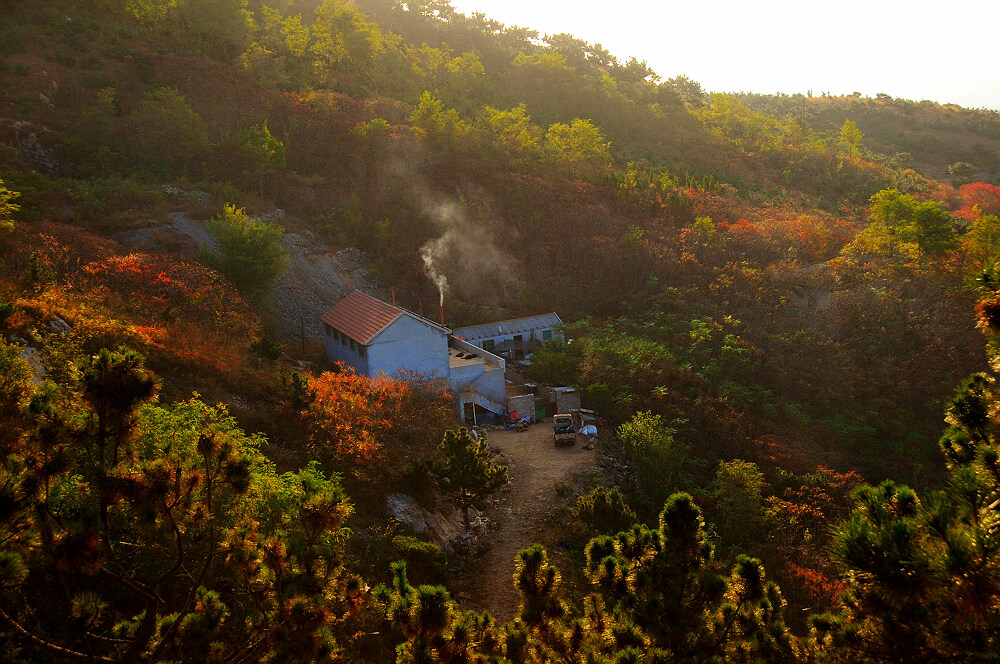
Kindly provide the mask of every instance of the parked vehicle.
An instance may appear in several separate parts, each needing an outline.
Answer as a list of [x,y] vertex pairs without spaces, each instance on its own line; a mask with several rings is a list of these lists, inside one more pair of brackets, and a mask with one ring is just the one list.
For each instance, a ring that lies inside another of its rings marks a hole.
[[557,414],[553,419],[554,444],[557,446],[565,444],[574,445],[576,440],[576,435],[571,414]]

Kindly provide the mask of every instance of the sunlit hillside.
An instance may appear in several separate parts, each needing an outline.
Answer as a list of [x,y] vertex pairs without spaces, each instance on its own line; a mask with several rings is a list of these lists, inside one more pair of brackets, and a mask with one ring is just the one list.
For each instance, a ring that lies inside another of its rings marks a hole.
[[[777,662],[990,661],[998,650],[996,370],[1000,243],[1000,113],[891,98],[715,94],[685,76],[664,80],[647,65],[564,34],[546,36],[452,9],[448,1],[342,0],[9,0],[0,9],[0,660],[16,662]],[[411,325],[396,347],[401,371],[376,371],[375,339],[399,319]],[[570,445],[556,446],[557,387],[579,398]],[[486,344],[450,331],[489,323],[510,333]],[[554,314],[562,321],[534,341],[514,325]],[[371,311],[328,314],[356,288]],[[445,373],[412,368],[428,354],[439,344]],[[452,379],[475,365],[496,389]],[[587,408],[598,433],[582,433]]]

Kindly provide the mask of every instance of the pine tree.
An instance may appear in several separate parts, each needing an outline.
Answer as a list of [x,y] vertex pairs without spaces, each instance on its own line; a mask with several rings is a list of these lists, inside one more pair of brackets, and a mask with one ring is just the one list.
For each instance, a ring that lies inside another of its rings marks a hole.
[[489,444],[484,436],[475,442],[464,427],[456,431],[452,430],[446,431],[440,447],[445,457],[444,461],[435,467],[435,473],[442,488],[446,493],[454,497],[462,510],[464,526],[467,530],[471,528],[469,510],[472,506],[480,510],[485,507],[485,499],[505,487],[508,481],[507,467],[493,460]]

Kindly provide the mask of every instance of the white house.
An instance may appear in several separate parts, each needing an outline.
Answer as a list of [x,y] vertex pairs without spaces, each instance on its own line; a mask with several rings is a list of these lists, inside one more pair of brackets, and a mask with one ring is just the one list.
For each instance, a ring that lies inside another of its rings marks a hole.
[[489,352],[499,354],[514,360],[521,359],[532,352],[543,343],[561,335],[555,328],[563,323],[555,312],[546,314],[453,329],[452,334],[456,337]]
[[448,347],[449,329],[407,310],[385,302],[357,290],[352,292],[323,316],[327,355],[331,360],[343,362],[352,367],[360,374],[376,377],[381,373],[387,376],[411,372],[427,377],[449,378],[449,356]]
[[447,380],[456,395],[459,410],[464,413],[473,404],[497,414],[504,410],[506,398],[505,372],[506,364],[503,358],[454,337],[449,329],[411,312],[355,290],[323,316],[327,355],[332,360],[342,362],[354,368],[357,373],[373,377],[411,374],[427,378],[441,378]]

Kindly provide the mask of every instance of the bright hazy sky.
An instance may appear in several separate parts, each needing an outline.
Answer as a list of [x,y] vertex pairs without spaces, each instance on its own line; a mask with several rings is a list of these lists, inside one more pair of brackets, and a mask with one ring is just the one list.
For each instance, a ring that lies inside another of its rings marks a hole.
[[505,24],[526,27],[544,34],[568,33],[589,43],[600,43],[623,62],[635,55],[665,79],[683,74],[699,82],[706,91],[776,93],[849,94],[856,91],[870,97],[880,92],[897,97],[1000,110],[1000,49],[993,35],[1000,24],[1000,0],[957,0],[930,2],[923,0],[700,0],[451,0],[452,7],[466,15],[478,11]]

